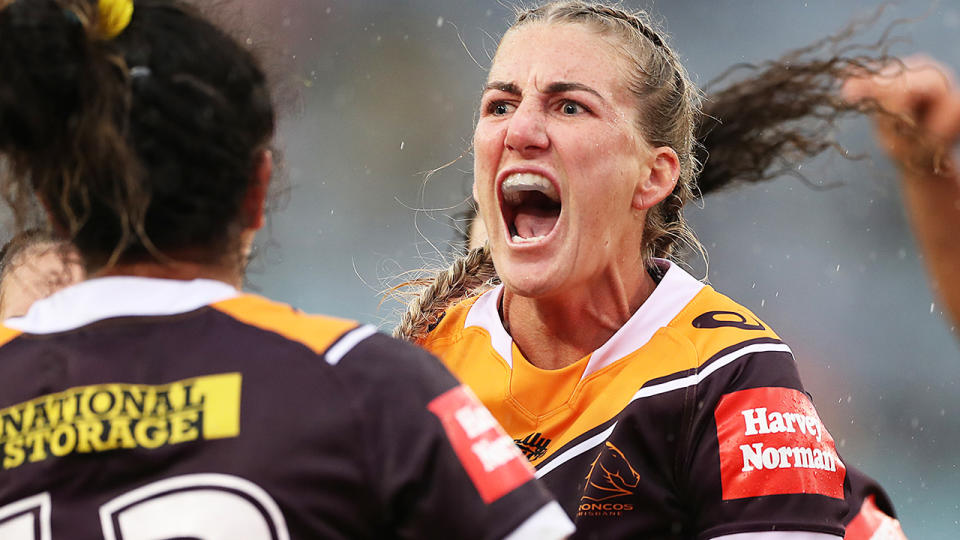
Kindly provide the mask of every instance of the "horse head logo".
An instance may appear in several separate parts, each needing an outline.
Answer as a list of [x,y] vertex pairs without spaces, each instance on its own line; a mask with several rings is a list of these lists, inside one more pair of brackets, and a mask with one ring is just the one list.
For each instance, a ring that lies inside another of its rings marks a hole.
[[630,464],[622,452],[610,442],[605,442],[605,446],[591,465],[582,499],[593,501],[603,501],[614,498],[634,494],[633,489],[639,484],[640,476]]

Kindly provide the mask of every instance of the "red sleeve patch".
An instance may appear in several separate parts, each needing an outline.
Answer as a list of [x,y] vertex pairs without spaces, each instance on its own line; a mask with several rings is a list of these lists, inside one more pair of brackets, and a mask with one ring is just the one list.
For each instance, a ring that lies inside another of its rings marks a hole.
[[874,496],[870,495],[864,501],[856,517],[847,525],[844,540],[871,540],[875,539],[892,540],[907,540],[898,520],[886,514],[877,507]]
[[531,467],[513,441],[503,430],[491,414],[466,386],[462,385],[448,391],[431,401],[428,407],[440,420],[459,459],[486,504],[491,503],[533,478]]
[[810,493],[842,499],[845,468],[836,451],[834,441],[821,422],[811,402],[805,394],[797,390],[779,387],[764,387],[735,392],[724,395],[715,411],[721,468],[722,496],[724,500],[768,495]]

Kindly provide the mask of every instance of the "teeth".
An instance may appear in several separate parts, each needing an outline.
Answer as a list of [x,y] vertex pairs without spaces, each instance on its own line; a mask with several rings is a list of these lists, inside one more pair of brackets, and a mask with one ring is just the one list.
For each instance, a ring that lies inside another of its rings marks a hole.
[[527,238],[522,237],[518,235],[513,235],[512,240],[516,243],[533,243],[542,240],[546,236],[539,236]]
[[518,173],[509,176],[502,184],[501,189],[505,202],[512,204],[518,204],[521,200],[521,193],[528,191],[536,191],[542,193],[553,201],[559,202],[559,195],[557,191],[549,180],[543,176],[531,173]]

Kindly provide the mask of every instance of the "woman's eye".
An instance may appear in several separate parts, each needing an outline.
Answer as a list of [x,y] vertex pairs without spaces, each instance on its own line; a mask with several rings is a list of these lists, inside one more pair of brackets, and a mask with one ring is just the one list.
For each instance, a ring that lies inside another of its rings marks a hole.
[[510,112],[511,108],[510,104],[506,102],[502,101],[495,101],[490,103],[486,106],[486,110],[488,114],[495,116],[501,116],[506,114]]
[[562,104],[562,110],[563,114],[568,115],[575,115],[580,113],[584,111],[584,107],[577,103],[568,101]]

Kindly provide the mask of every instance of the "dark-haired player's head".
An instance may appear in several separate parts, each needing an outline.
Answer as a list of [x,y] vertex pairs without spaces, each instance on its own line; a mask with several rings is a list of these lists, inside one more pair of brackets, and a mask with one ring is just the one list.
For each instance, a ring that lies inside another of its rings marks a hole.
[[0,7],[0,155],[10,164],[0,188],[15,195],[14,211],[28,212],[28,195],[37,195],[55,228],[75,244],[90,274],[125,265],[180,262],[227,267],[240,274],[244,250],[263,221],[263,207],[272,164],[268,148],[276,121],[265,75],[249,51],[188,4],[177,0],[137,0],[131,19],[124,2],[77,0],[18,0]]
[[47,233],[36,230],[28,230],[12,238],[0,251],[0,320],[24,315],[35,301],[45,298],[61,289],[81,281],[84,274],[75,250],[68,244]]

